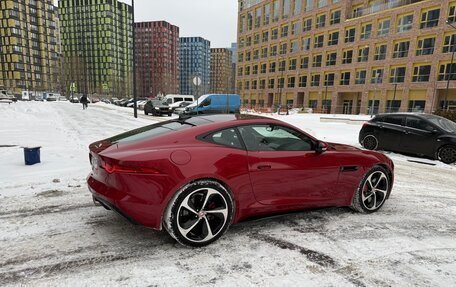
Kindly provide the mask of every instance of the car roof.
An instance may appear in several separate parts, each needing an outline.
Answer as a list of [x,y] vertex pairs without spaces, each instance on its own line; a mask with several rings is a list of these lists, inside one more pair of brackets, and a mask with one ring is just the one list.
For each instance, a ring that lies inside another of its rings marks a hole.
[[194,125],[199,126],[207,125],[228,126],[237,125],[241,123],[268,123],[285,124],[278,120],[266,117],[254,115],[238,114],[215,114],[213,115],[207,115],[185,116],[182,117],[178,120]]

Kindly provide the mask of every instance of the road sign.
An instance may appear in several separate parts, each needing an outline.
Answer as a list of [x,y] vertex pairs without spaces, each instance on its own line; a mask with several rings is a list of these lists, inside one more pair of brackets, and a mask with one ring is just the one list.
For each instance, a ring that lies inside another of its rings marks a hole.
[[201,77],[197,76],[195,76],[192,81],[195,86],[200,86],[202,82]]

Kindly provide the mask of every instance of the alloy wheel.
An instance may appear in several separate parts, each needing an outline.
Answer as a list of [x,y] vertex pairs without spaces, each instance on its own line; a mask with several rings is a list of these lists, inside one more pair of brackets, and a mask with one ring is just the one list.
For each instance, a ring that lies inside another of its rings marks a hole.
[[223,228],[227,223],[228,215],[228,205],[223,195],[218,190],[211,188],[201,188],[195,190],[186,196],[181,203],[178,209],[177,216],[177,226],[180,233],[183,237],[192,242],[201,243],[211,240],[220,233]]
[[384,172],[380,171],[376,171],[369,175],[362,187],[361,194],[361,201],[365,208],[369,211],[374,211],[381,207],[387,196],[389,185],[388,178]]
[[447,147],[443,147],[439,152],[439,158],[443,163],[450,164],[456,162],[456,148],[449,146],[445,146]]
[[363,140],[363,144],[364,148],[368,149],[369,150],[373,150],[377,149],[378,145],[378,141],[376,137],[372,135],[367,135]]

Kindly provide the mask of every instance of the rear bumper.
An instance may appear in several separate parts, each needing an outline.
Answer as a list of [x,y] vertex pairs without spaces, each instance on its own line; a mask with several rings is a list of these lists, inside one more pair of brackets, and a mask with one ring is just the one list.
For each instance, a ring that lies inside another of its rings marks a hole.
[[91,172],[87,178],[87,182],[89,190],[92,194],[93,198],[104,206],[114,211],[122,216],[132,223],[146,226],[154,229],[161,230],[162,226],[161,222],[164,207],[166,204],[165,199],[167,194],[161,190],[155,190],[150,185],[150,178],[143,180],[139,178],[129,178],[126,176],[112,174],[106,183],[97,180]]

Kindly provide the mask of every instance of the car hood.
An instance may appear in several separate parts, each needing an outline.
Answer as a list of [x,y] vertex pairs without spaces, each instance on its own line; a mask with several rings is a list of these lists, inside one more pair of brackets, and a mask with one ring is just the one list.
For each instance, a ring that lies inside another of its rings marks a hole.
[[358,148],[350,145],[335,143],[331,143],[329,142],[327,143],[331,149],[338,151],[359,151],[362,150]]

